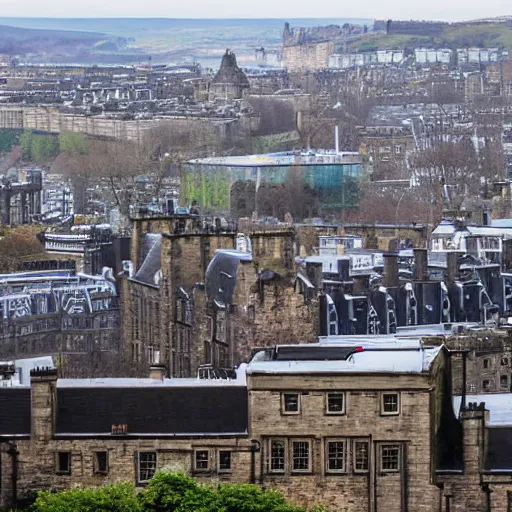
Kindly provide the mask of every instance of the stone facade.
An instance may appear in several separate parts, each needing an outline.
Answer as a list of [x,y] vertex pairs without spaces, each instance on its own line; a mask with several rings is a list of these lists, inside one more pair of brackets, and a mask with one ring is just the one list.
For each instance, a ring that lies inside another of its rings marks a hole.
[[[31,432],[15,437],[4,436],[0,449],[2,505],[22,504],[38,489],[60,490],[72,487],[103,485],[111,482],[130,481],[139,486],[144,485],[144,453],[151,457],[151,474],[160,468],[189,473],[208,484],[223,482],[250,482],[282,491],[291,502],[307,506],[322,503],[334,510],[352,512],[385,510],[440,511],[441,492],[435,484],[435,436],[440,422],[442,398],[447,391],[442,384],[448,367],[445,353],[441,351],[429,371],[409,374],[389,372],[360,374],[328,373],[301,374],[297,373],[260,374],[256,371],[248,374],[248,426],[246,434],[205,435],[197,436],[184,434],[143,436],[122,431],[109,434],[66,434],[55,429],[67,410],[57,407],[62,387],[57,386],[56,374],[51,371],[35,372],[32,378],[31,393]],[[382,408],[385,393],[398,398],[396,413],[386,414]],[[297,412],[288,414],[285,395],[296,396]],[[204,467],[198,467],[196,452],[201,450],[208,460]],[[221,465],[221,452],[229,452],[229,469]],[[342,407],[333,408],[330,400],[343,397]]]
[[453,388],[455,393],[460,394],[463,390],[463,365],[462,361],[463,355],[466,359],[466,392],[470,394],[491,393],[506,393],[511,391],[512,381],[512,340],[507,332],[493,330],[475,333],[469,333],[448,338],[446,342],[449,349],[457,352],[452,356],[454,369],[453,376]]
[[283,47],[283,61],[289,71],[299,71],[307,69],[314,70],[324,69],[328,67],[328,57],[334,53],[334,41],[323,41],[313,42]]
[[[236,275],[219,278],[232,280],[234,284],[229,303],[221,306],[205,289],[206,271],[217,250],[233,250],[236,246],[236,233],[232,231],[213,233],[205,231],[200,227],[196,218],[176,218],[133,219],[133,227],[131,255],[135,276],[124,278],[122,314],[126,352],[135,360],[151,363],[164,363],[172,377],[193,377],[201,365],[210,365],[216,368],[231,368],[249,357],[253,349],[280,343],[309,342],[315,339],[319,328],[317,290],[306,297],[296,285],[295,254],[299,241],[296,231],[292,229],[277,231],[254,231],[248,235],[252,250],[252,259],[238,263]],[[160,278],[158,284],[138,281],[136,274],[144,263],[141,258],[144,235],[161,233]],[[300,243],[309,245],[315,243],[303,236]],[[315,230],[316,236],[323,231]]]

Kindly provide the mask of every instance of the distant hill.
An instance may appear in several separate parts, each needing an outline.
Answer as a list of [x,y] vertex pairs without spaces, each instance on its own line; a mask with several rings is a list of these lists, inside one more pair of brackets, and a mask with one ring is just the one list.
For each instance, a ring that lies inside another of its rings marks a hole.
[[103,33],[67,30],[41,29],[35,29],[15,27],[4,25],[0,25],[0,53],[11,55],[44,54],[74,55],[78,52],[94,48],[96,45],[108,43],[112,43],[116,48],[126,46],[126,39],[118,36],[109,36]]
[[[90,63],[113,63],[139,62],[151,54],[153,63],[164,63],[196,60],[204,63],[212,61],[211,65],[216,66],[227,47],[231,48],[236,54],[239,63],[247,65],[253,61],[255,47],[280,48],[282,44],[282,38],[285,21],[289,21],[292,25],[306,27],[322,26],[331,24],[342,25],[346,23],[371,26],[374,20],[341,18],[319,19],[312,18],[292,19],[193,19],[149,18],[5,18],[0,17],[0,25],[21,27],[49,31],[52,37],[63,32],[71,39],[78,34],[86,39],[85,46],[89,45],[87,55],[80,54],[72,62]],[[46,52],[44,62],[62,62],[67,59],[57,52],[59,47],[54,46],[51,53]],[[119,47],[120,51],[116,52],[110,41]],[[78,40],[80,45],[84,45],[84,40]]]

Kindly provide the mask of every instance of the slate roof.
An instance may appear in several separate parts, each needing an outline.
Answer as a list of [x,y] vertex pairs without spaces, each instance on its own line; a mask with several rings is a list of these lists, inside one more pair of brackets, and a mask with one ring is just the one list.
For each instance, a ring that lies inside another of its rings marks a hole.
[[491,428],[487,429],[488,437],[488,450],[485,465],[485,469],[489,471],[512,470],[512,428],[508,427],[509,428]]
[[159,388],[135,387],[129,388],[97,387],[69,388],[57,388],[57,414],[56,435],[89,435],[111,434],[112,425],[126,424],[130,435],[166,435],[179,436],[245,434],[248,428],[247,391],[246,386],[218,386],[172,387],[164,386]]
[[134,278],[137,281],[155,286],[157,284],[155,280],[155,275],[161,268],[161,248],[162,234],[146,234],[143,241],[141,259],[142,263]]
[[19,435],[29,435],[31,430],[31,415],[30,411],[31,397],[31,392],[29,388],[0,387],[0,436]]
[[229,304],[231,303],[234,290],[236,283],[237,268],[240,261],[252,261],[251,254],[233,250],[217,250],[213,258],[206,269],[205,280],[206,292],[209,300],[217,302],[220,305]]

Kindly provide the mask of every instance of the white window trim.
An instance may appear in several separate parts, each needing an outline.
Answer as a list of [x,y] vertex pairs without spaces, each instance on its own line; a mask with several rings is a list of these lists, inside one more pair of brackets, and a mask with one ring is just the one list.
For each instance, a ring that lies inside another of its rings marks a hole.
[[[400,394],[399,392],[391,391],[384,391],[386,392],[381,392],[380,397],[380,414],[383,416],[395,416],[400,415],[401,409],[401,399]],[[386,396],[387,395],[396,395],[397,397],[397,411],[390,412],[386,412],[384,409],[384,396]]]
[[[400,473],[401,469],[401,445],[398,443],[389,442],[391,443],[381,443],[379,447],[379,468],[381,473]],[[383,447],[393,447],[398,449],[398,465],[397,469],[383,469]]]
[[[268,439],[268,472],[272,474],[278,474],[280,475],[285,474],[287,466],[288,456],[288,447],[285,438],[276,437]],[[272,442],[279,441],[283,443],[284,453],[283,459],[284,459],[283,469],[272,469]]]
[[[325,414],[328,415],[345,415],[346,413],[347,401],[347,396],[346,392],[337,391],[333,391],[331,392],[326,392],[325,397]],[[342,395],[343,397],[343,407],[342,411],[330,411],[329,408],[329,395]]]
[[[349,465],[348,454],[348,446],[347,439],[343,438],[326,438],[325,441],[325,474],[347,474]],[[329,443],[333,442],[340,442],[344,444],[344,448],[343,468],[338,470],[329,468]]]
[[[312,473],[312,440],[305,438],[291,438],[289,446],[289,465],[291,474],[307,474]],[[293,462],[294,458],[293,453],[293,444],[299,442],[303,442],[308,443],[308,469],[293,469]]]
[[154,453],[155,455],[155,475],[158,469],[158,454],[156,450],[142,450],[137,452],[137,483],[140,484],[144,484],[150,481],[148,480],[143,480],[139,477],[141,476],[140,471],[141,455],[145,453]]
[[[298,392],[282,392],[281,395],[281,411],[282,415],[299,415],[301,412],[301,394]],[[297,395],[297,402],[298,406],[297,411],[286,411],[285,406],[285,396],[287,395]]]
[[[359,439],[352,439],[352,466],[354,473],[368,473],[370,464],[370,444],[368,439],[361,438]],[[356,448],[356,443],[365,443],[367,446],[367,469],[360,469],[356,468],[357,459]]]
[[[232,473],[233,469],[233,451],[228,449],[218,449],[217,452],[217,470],[219,474],[230,473]],[[228,469],[221,469],[220,464],[220,453],[222,452],[226,452],[230,453],[230,468]]]
[[[201,448],[199,447],[194,449],[193,458],[194,456],[193,462],[194,472],[210,472],[211,470],[211,451],[207,448]],[[198,468],[197,465],[197,453],[200,452],[207,452],[208,458],[207,457],[208,464],[207,468]]]

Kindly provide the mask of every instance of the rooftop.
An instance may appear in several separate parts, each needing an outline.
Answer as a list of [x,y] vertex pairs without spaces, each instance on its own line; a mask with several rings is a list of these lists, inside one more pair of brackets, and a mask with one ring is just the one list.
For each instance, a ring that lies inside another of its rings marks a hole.
[[319,150],[304,152],[286,152],[224,157],[214,157],[190,160],[187,164],[198,165],[206,165],[230,167],[249,167],[272,166],[307,165],[330,164],[361,164],[362,160],[358,152],[345,152],[337,153],[331,150]]
[[[291,357],[287,360],[271,360],[266,351],[258,352],[248,366],[247,374],[295,374],[311,373],[318,374],[371,373],[411,373],[416,374],[428,372],[434,360],[440,352],[441,347],[424,347],[420,340],[399,343],[394,339],[389,339],[390,343],[384,342],[376,344],[377,338],[368,338],[342,342],[325,343],[325,339],[322,343],[307,345],[311,353],[311,360],[303,359],[295,360]],[[341,359],[329,359],[333,347],[346,348],[351,343],[353,349],[345,360]]]

